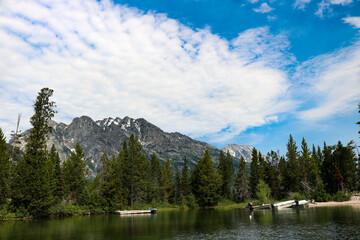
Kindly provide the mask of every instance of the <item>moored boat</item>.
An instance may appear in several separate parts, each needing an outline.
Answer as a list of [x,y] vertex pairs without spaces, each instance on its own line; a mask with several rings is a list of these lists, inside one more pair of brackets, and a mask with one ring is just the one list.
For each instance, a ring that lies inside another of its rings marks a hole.
[[260,204],[262,205],[255,206],[254,209],[271,209],[271,207],[272,209],[271,204]]
[[301,200],[299,201],[295,201],[295,203],[290,207],[295,208],[304,208],[309,206],[310,202],[310,200]]
[[122,211],[118,210],[114,212],[117,214],[122,215],[126,215],[143,214],[154,214],[158,211],[157,210],[156,208],[151,208],[153,209],[143,210],[126,210]]
[[292,207],[293,204],[295,204],[295,200],[288,200],[290,201],[278,202],[280,203],[275,203],[271,205],[273,209],[281,209],[288,208]]

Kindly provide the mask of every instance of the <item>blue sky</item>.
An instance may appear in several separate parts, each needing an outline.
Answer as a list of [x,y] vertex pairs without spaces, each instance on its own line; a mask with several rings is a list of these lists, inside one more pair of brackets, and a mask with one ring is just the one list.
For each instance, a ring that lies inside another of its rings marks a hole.
[[254,146],[264,153],[271,150],[279,150],[284,155],[290,132],[299,145],[303,136],[311,144],[336,144],[339,139],[345,143],[354,140],[359,146],[357,105],[360,101],[360,0],[284,0],[162,1],[158,0],[96,1],[5,0],[0,2],[0,101],[4,104],[0,111],[0,126],[8,136],[15,127],[18,111],[24,115],[20,127],[24,130],[30,127],[28,122],[32,112],[32,105],[38,91],[45,86],[53,89],[58,113],[53,120],[69,124],[73,117],[88,115],[95,120],[107,117],[143,117],[168,132],[180,132],[212,144],[220,148],[228,143],[247,144]]

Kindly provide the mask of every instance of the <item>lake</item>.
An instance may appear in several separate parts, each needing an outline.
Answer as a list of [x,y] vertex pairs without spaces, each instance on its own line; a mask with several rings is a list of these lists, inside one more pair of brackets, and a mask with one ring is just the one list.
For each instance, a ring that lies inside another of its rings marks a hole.
[[0,240],[38,239],[42,240],[59,239],[74,240],[123,239],[242,239],[360,239],[360,205],[353,206],[327,207],[300,209],[288,209],[275,211],[269,210],[255,210],[250,219],[250,212],[239,209],[226,210],[222,209],[171,210],[161,211],[154,215],[128,216],[110,215],[84,216],[49,219],[42,219],[26,221],[10,221],[0,222]]

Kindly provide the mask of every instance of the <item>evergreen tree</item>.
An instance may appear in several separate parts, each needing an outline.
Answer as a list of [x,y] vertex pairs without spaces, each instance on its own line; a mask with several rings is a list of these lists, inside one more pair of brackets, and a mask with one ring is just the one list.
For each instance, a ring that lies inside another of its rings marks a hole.
[[287,170],[285,184],[288,191],[293,192],[299,192],[301,189],[301,171],[298,156],[299,155],[297,149],[296,143],[293,139],[292,135],[290,135],[289,141],[287,145],[287,151],[286,155],[287,161]]
[[123,146],[122,159],[122,169],[124,192],[128,198],[128,205],[132,207],[137,203],[145,202],[144,201],[146,198],[146,191],[147,165],[145,155],[141,153],[142,147],[140,143],[136,137],[132,134],[130,137],[128,145],[124,142]]
[[180,185],[180,192],[182,197],[186,197],[190,195],[191,193],[190,185],[190,181],[188,175],[188,168],[186,156],[184,156],[184,164],[182,170],[181,180]]
[[280,159],[278,167],[279,169],[280,188],[280,195],[276,198],[280,199],[284,198],[286,195],[286,183],[287,165],[285,159],[282,155],[280,158]]
[[240,160],[240,164],[238,172],[235,180],[234,189],[234,197],[235,201],[240,202],[244,202],[250,197],[248,181],[248,175],[246,169],[246,164],[245,160],[243,156],[241,156]]
[[149,191],[149,202],[159,202],[160,200],[160,187],[161,171],[160,162],[155,153],[154,151],[152,155],[151,154],[150,167],[150,172]]
[[174,178],[173,184],[172,191],[173,189],[172,197],[173,195],[172,202],[172,203],[177,204],[179,204],[181,201],[181,192],[180,194],[181,178],[180,173],[177,169],[175,176],[175,180]]
[[258,151],[254,148],[253,147],[250,168],[250,179],[249,177],[250,193],[251,197],[256,197],[256,188],[259,182],[260,178],[258,158]]
[[57,201],[58,201],[62,200],[64,192],[63,180],[62,175],[60,162],[60,158],[58,153],[54,145],[53,144],[49,154],[49,158],[53,164],[54,174],[53,179],[53,183],[52,187],[54,192],[53,193],[56,200]]
[[228,150],[227,153],[226,158],[222,151],[220,151],[219,160],[218,171],[221,177],[222,182],[221,189],[221,193],[222,197],[229,199],[231,198],[231,189],[232,179],[234,171],[233,159]]
[[0,205],[4,203],[9,194],[9,182],[10,162],[10,156],[7,144],[2,130],[0,127]]
[[311,170],[310,167],[312,166],[311,163],[311,154],[307,144],[304,137],[303,137],[301,145],[301,149],[299,159],[300,168],[301,172],[302,180],[301,182],[303,191],[306,193],[310,192],[312,191],[312,187],[310,184],[310,176],[308,176],[309,171]]
[[213,206],[217,204],[220,198],[221,188],[221,179],[218,173],[215,171],[213,162],[211,160],[208,150],[206,150],[202,159],[198,163],[195,168],[192,172],[191,178],[191,182],[192,190],[195,196],[197,202],[199,206],[203,207],[208,206]]
[[105,151],[101,157],[100,161],[102,166],[101,171],[99,175],[100,175],[100,194],[99,194],[102,198],[104,202],[109,209],[115,210],[115,202],[116,188],[121,186],[115,186],[116,180],[116,175],[114,169],[116,163],[116,159],[115,158],[109,159],[109,157],[106,151]]
[[68,160],[64,162],[63,167],[64,186],[65,190],[65,195],[73,200],[78,200],[79,195],[83,193],[85,189],[86,177],[87,175],[86,162],[84,158],[84,153],[79,143],[76,143],[74,151],[72,151]]
[[173,174],[173,168],[171,164],[169,158],[167,161],[162,163],[161,172],[160,188],[161,194],[161,198],[163,202],[168,202],[171,194],[171,188],[172,186],[171,181]]
[[283,189],[281,183],[281,178],[280,171],[278,167],[279,161],[279,157],[277,152],[273,151],[271,151],[271,152],[267,154],[266,160],[264,164],[264,180],[266,184],[270,187],[271,193],[273,198],[278,199],[282,198],[283,193]]
[[47,214],[49,207],[54,203],[52,184],[53,174],[54,172],[52,163],[48,160],[46,146],[47,134],[52,130],[48,125],[49,120],[53,117],[56,112],[53,110],[55,103],[49,99],[53,94],[53,90],[46,88],[42,88],[38,95],[34,105],[34,114],[30,120],[32,127],[30,130],[30,134],[26,141],[25,153],[23,159],[20,160],[15,169],[14,176],[14,183],[12,187],[13,196],[12,197],[12,204],[16,207],[21,207],[26,210],[32,215],[42,215]]

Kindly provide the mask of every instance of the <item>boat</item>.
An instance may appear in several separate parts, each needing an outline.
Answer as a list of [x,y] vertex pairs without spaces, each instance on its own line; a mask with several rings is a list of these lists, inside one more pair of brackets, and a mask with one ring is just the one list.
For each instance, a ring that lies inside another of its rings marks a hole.
[[125,210],[121,211],[119,210],[115,211],[116,214],[123,215],[128,215],[145,214],[154,214],[158,211],[157,210],[156,208],[150,208],[152,209],[144,210]]
[[262,205],[255,206],[254,209],[271,209],[272,208],[271,204],[260,204]]
[[295,201],[295,203],[290,207],[295,208],[304,208],[309,206],[310,202],[310,200],[301,200],[299,201]]
[[286,201],[272,204],[272,208],[274,209],[278,209],[291,208],[294,203],[295,205],[295,200],[288,200],[290,201]]

